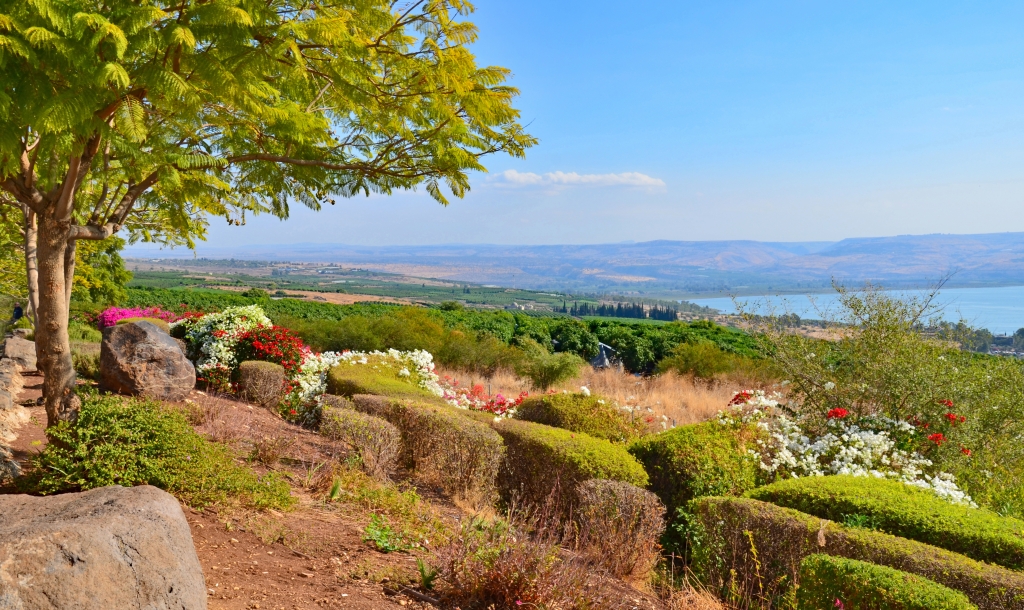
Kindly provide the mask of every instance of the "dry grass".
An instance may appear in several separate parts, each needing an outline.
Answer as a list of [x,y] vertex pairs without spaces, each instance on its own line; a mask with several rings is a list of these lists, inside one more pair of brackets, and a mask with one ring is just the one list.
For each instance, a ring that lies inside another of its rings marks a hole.
[[[703,422],[713,417],[728,404],[735,392],[760,386],[746,379],[726,377],[719,381],[707,383],[670,373],[643,378],[614,369],[597,370],[587,367],[579,377],[555,387],[555,391],[579,391],[580,386],[587,386],[593,392],[614,400],[620,405],[633,407],[635,417],[642,418],[651,431],[655,431],[680,425]],[[482,385],[491,395],[501,393],[506,396],[515,396],[524,391],[532,392],[529,381],[520,378],[508,371],[500,371],[488,381],[459,372],[439,369],[438,374],[456,379],[463,386]]]

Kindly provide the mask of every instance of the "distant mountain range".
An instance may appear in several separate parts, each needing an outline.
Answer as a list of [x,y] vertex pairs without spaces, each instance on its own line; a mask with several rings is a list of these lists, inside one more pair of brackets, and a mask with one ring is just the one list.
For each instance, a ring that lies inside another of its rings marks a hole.
[[[379,247],[320,244],[264,245],[229,248],[200,246],[196,255],[207,258],[285,261],[321,262],[426,277],[545,290],[636,293],[657,296],[721,293],[760,294],[766,291],[810,291],[828,287],[833,279],[848,284],[876,283],[893,288],[926,286],[953,272],[949,286],[1009,285],[1024,284],[1024,232],[966,235],[929,235],[847,239],[836,242],[679,241],[584,245],[516,246],[494,245],[388,246]],[[192,252],[129,248],[126,255],[149,258],[192,258]]]

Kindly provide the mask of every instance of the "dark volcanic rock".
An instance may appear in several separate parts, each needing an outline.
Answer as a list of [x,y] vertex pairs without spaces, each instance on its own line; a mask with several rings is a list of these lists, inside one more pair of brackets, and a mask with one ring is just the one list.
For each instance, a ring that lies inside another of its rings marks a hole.
[[0,599],[0,609],[35,610],[79,609],[200,610],[207,608],[205,582],[186,519],[177,501],[167,493],[150,486],[127,488],[113,486],[77,493],[45,497],[18,495],[0,495]]
[[101,348],[100,368],[101,376],[100,385],[102,389],[129,395],[138,395],[161,400],[181,400],[193,389],[196,381],[195,368],[182,352],[177,342],[160,328],[150,322],[141,321],[114,326],[104,330]]

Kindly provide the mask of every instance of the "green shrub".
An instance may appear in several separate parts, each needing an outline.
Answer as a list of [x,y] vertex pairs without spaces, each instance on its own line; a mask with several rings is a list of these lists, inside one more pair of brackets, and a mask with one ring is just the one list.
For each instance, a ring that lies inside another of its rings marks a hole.
[[821,553],[868,562],[919,575],[965,594],[981,610],[1024,610],[1024,574],[999,566],[979,562],[959,554],[922,543],[862,528],[848,527],[797,511],[747,498],[712,497],[696,500],[692,508],[695,518],[691,566],[696,576],[731,603],[751,600],[767,602],[792,599],[801,561],[810,554]]
[[330,369],[327,379],[327,393],[351,398],[356,395],[363,394],[398,397],[422,397],[437,398],[431,393],[418,385],[418,378],[415,374],[405,377],[400,375],[400,368],[373,364],[353,364],[344,362]]
[[284,396],[285,369],[277,363],[262,361],[245,361],[239,364],[237,375],[240,395],[246,400],[265,408],[275,408]]
[[840,601],[844,610],[977,610],[975,606],[961,593],[922,577],[879,565],[821,554],[813,554],[801,561],[797,597],[797,610],[818,610],[837,607],[836,600]]
[[544,390],[554,385],[577,376],[586,364],[584,360],[575,354],[564,352],[552,354],[534,340],[527,338],[521,341],[521,352],[513,366],[515,373],[520,376],[530,380],[534,388]]
[[355,408],[364,413],[387,420],[400,430],[406,461],[411,463],[421,477],[439,483],[449,494],[487,502],[492,499],[503,449],[501,438],[487,425],[460,414],[458,409],[441,403],[365,395],[358,395],[353,398]]
[[72,341],[71,346],[73,367],[78,377],[82,379],[87,379],[95,381],[99,381],[100,377],[100,343]]
[[208,441],[194,431],[182,413],[164,408],[158,402],[92,395],[84,399],[77,421],[72,424],[64,422],[48,430],[50,442],[43,451],[33,458],[33,470],[21,480],[23,491],[42,495],[84,490],[111,485],[130,486],[148,484],[164,489],[193,507],[236,502],[258,508],[286,508],[293,503],[288,485],[275,474],[260,477],[250,469],[237,464],[229,447]]
[[615,407],[613,403],[598,396],[586,396],[580,393],[541,395],[525,400],[516,411],[515,418],[587,434],[594,437],[618,442],[627,441],[640,435],[644,428],[640,422],[633,422],[628,414]]
[[75,342],[98,343],[102,341],[102,332],[91,326],[72,321],[69,324],[68,333],[70,341]]
[[1018,570],[1024,569],[1024,523],[1016,519],[999,516],[987,510],[952,504],[929,491],[893,481],[871,477],[829,476],[785,480],[748,492],[750,497],[842,523],[850,516],[864,516],[876,530],[926,543],[960,553],[976,559]]
[[560,510],[570,510],[576,486],[589,479],[609,479],[623,481],[642,488],[648,484],[648,477],[642,466],[624,448],[609,441],[540,424],[516,420],[505,420],[495,423],[494,427],[504,440],[506,451],[499,478],[500,491],[506,502],[541,506],[551,497]]
[[157,318],[141,317],[134,317],[130,318],[124,318],[117,321],[116,324],[119,325],[140,322],[148,322],[158,327],[166,333],[170,334],[170,327],[168,322]]
[[382,480],[386,479],[395,471],[402,445],[400,432],[395,426],[384,419],[353,410],[353,404],[346,399],[329,395],[325,397],[319,433],[328,438],[346,443],[358,451],[364,468],[368,474]]
[[698,424],[687,425],[644,437],[636,441],[628,449],[642,463],[650,478],[650,489],[666,504],[672,524],[665,542],[672,545],[680,545],[684,543],[690,501],[699,497],[740,495],[758,485],[760,472],[757,459],[747,454],[747,449],[756,439],[757,429],[752,427],[738,430],[711,421]]

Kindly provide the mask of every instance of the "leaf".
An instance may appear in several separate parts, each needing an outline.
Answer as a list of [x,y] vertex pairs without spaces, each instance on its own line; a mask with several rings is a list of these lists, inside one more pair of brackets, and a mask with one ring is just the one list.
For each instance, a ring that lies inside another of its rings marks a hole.
[[118,89],[126,90],[130,87],[131,81],[127,71],[119,64],[111,62],[107,62],[99,68],[96,78],[96,82],[101,86],[111,85]]

